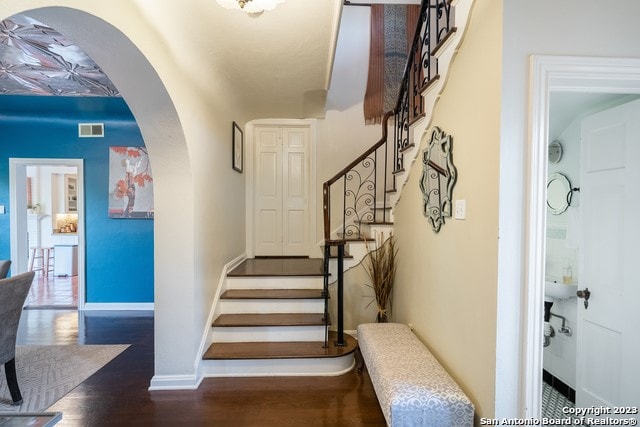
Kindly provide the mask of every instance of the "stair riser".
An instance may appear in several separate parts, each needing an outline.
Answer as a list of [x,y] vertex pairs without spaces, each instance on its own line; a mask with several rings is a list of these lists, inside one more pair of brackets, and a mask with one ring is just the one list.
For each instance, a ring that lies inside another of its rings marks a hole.
[[255,360],[204,360],[202,365],[204,377],[229,376],[287,376],[291,375],[300,376],[329,376],[340,375],[350,371],[354,365],[354,359],[352,354],[336,358],[310,359],[277,359]]
[[323,289],[323,277],[318,276],[306,277],[299,277],[289,276],[285,277],[280,276],[276,277],[227,277],[226,281],[227,289]]
[[235,314],[246,313],[250,314],[267,313],[324,313],[324,300],[319,299],[289,300],[277,300],[261,299],[259,300],[221,300],[220,304],[221,314]]
[[315,326],[289,326],[245,327],[212,327],[212,338],[213,342],[275,342],[298,341],[324,341],[326,327],[319,325]]

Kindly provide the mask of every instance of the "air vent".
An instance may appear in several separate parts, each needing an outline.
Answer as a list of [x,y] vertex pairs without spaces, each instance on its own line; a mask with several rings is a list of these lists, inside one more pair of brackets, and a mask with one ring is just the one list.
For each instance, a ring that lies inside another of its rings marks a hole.
[[104,137],[104,123],[79,123],[78,128],[79,126],[79,137]]

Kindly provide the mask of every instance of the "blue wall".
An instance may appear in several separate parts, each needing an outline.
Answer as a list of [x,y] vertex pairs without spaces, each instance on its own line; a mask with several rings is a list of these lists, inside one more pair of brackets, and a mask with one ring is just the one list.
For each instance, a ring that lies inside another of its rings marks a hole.
[[[7,213],[0,216],[0,259],[10,259],[10,231],[9,158],[77,158],[84,159],[86,274],[86,302],[93,303],[125,302],[138,303],[153,302],[153,221],[141,219],[108,219],[108,171],[109,145],[143,146],[144,143],[136,122],[126,104],[121,98],[80,98],[0,95],[0,205],[7,206]],[[105,138],[78,138],[78,122],[103,122],[105,126]]]

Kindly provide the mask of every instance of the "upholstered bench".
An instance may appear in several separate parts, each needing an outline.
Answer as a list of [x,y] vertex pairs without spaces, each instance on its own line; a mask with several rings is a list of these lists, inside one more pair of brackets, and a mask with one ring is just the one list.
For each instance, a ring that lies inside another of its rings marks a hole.
[[454,427],[473,426],[474,414],[474,406],[460,388],[423,344],[418,339],[407,325],[394,323],[376,323],[358,325],[358,343],[377,396],[388,425],[393,427],[404,426],[436,426],[441,427],[450,426]]

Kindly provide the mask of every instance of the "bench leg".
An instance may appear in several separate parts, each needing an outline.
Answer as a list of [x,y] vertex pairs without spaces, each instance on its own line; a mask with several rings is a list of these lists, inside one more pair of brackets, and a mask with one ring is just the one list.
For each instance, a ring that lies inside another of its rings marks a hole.
[[360,374],[361,374],[366,367],[361,351],[359,347],[357,347],[355,351],[354,356],[356,360],[356,372]]

